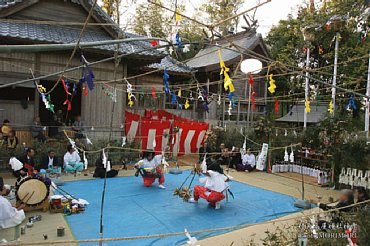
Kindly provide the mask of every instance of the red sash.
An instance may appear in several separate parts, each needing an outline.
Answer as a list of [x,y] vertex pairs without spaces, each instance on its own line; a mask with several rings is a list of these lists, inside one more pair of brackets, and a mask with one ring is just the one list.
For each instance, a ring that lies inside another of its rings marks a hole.
[[25,169],[26,167],[28,175],[30,176],[34,173],[34,169],[33,166],[32,166],[29,164],[25,163],[24,166]]

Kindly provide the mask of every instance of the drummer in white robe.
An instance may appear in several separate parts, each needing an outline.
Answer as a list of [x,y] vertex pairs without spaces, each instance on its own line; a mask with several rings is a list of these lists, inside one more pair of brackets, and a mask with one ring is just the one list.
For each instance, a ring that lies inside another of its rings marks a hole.
[[22,205],[17,208],[13,207],[9,201],[5,198],[2,196],[7,192],[4,186],[3,179],[4,178],[0,177],[0,230],[3,229],[14,227],[22,223],[22,222],[25,218],[25,214],[23,210],[24,206],[25,205]]
[[81,161],[81,159],[79,155],[72,145],[68,145],[66,154],[64,156],[64,171],[68,173],[79,172],[80,172],[84,169],[84,165]]

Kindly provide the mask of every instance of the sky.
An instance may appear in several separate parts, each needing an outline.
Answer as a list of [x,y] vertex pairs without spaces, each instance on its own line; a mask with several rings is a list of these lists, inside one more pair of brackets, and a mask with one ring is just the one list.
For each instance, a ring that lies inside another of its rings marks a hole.
[[[264,5],[258,8],[256,15],[259,25],[258,32],[265,36],[266,36],[272,26],[278,24],[279,20],[287,18],[288,14],[292,13],[294,14],[298,8],[299,4],[304,4],[308,0],[271,0],[271,2]],[[122,15],[123,19],[128,22],[132,21],[135,14],[135,8],[137,4],[130,4],[131,0],[122,0],[122,4],[121,9],[124,13]],[[206,0],[184,0],[180,2],[185,3],[186,7],[186,11],[184,14],[190,17],[194,14],[194,9],[199,8],[200,5],[207,2]],[[258,0],[245,0],[245,2],[240,10],[243,11],[255,6],[258,2]],[[150,4],[145,0],[137,0],[136,3],[145,3]],[[174,5],[173,7],[167,5],[168,8],[174,9]],[[241,23],[241,25],[245,25],[244,20]],[[259,2],[263,2],[266,0],[260,0]],[[317,0],[315,1],[319,2],[322,0]]]

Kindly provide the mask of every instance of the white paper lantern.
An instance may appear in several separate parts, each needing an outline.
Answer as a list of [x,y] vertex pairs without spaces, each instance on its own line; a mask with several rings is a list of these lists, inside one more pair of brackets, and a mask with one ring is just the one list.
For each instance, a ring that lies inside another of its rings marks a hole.
[[256,59],[245,59],[241,64],[240,68],[243,73],[247,74],[251,73],[252,74],[257,74],[261,72],[263,66],[262,62]]

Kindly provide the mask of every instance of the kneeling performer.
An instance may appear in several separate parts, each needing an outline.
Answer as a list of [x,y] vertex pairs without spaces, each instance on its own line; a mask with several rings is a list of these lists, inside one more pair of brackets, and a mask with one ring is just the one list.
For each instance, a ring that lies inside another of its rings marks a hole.
[[229,182],[229,178],[225,175],[215,171],[209,170],[203,174],[207,177],[200,178],[200,182],[204,184],[204,186],[196,185],[194,188],[194,197],[188,200],[193,203],[197,202],[200,197],[208,201],[210,205],[216,209],[220,209],[220,201],[224,199],[225,197],[223,193],[225,191],[229,188],[229,185],[225,182]]
[[143,178],[144,186],[149,187],[153,184],[156,178],[158,178],[159,182],[159,188],[163,189],[167,188],[163,185],[164,183],[164,175],[160,166],[162,161],[162,155],[155,155],[153,150],[146,150],[143,154],[143,159],[138,162],[135,166],[138,170],[138,174],[139,172]]

